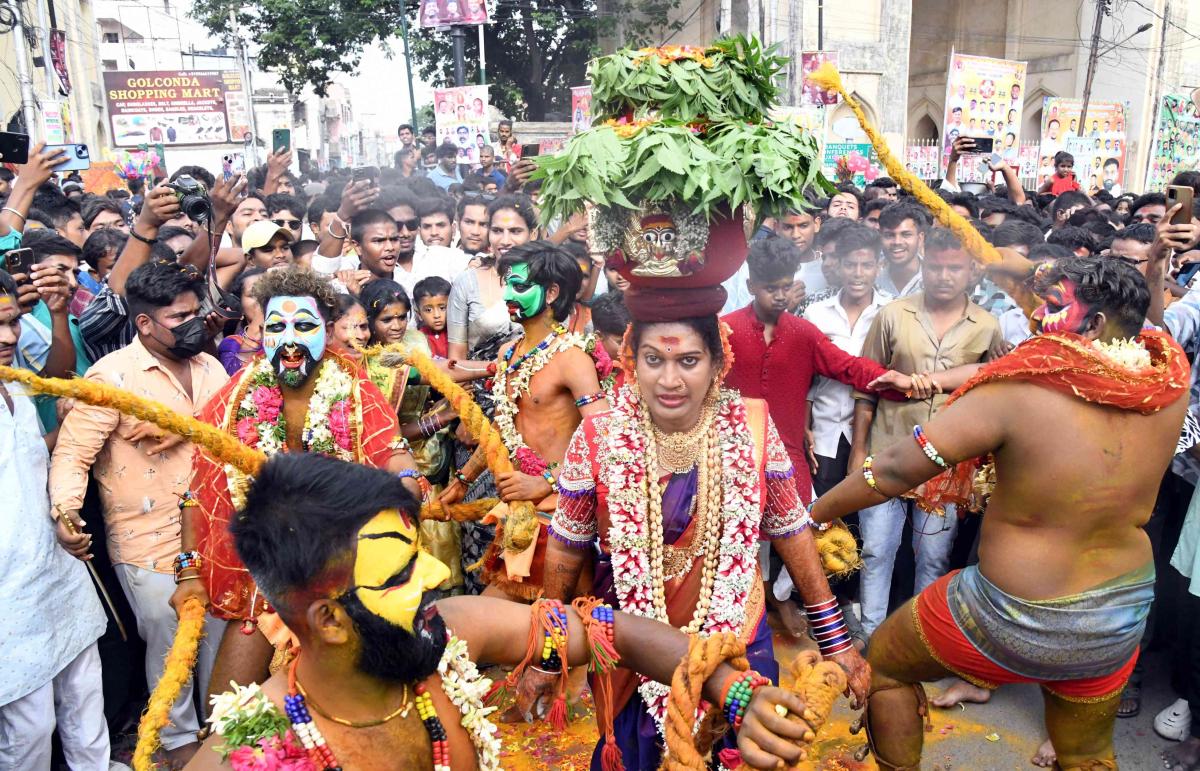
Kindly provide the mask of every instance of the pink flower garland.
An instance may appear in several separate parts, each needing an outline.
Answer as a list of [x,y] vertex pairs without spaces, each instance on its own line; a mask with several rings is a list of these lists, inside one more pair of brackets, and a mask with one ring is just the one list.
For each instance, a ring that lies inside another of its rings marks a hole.
[[237,748],[229,756],[230,765],[234,771],[318,771],[306,751],[296,739],[292,731],[288,730],[282,738],[277,736],[261,739],[254,745],[248,745]]

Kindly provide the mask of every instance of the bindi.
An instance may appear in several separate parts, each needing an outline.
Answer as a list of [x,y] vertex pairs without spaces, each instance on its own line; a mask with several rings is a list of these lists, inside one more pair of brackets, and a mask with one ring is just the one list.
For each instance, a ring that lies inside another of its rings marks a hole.
[[659,339],[660,346],[665,348],[666,352],[670,353],[673,351],[673,347],[680,345],[680,340],[678,337],[666,336],[661,336]]

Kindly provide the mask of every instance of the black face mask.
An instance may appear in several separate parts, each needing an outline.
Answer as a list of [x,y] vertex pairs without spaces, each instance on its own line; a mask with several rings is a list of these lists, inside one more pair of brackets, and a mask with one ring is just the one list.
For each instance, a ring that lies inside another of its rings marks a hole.
[[151,320],[167,329],[173,334],[174,343],[168,347],[168,352],[173,356],[179,359],[190,359],[202,351],[207,339],[207,329],[203,318],[198,316],[169,329],[153,319]]

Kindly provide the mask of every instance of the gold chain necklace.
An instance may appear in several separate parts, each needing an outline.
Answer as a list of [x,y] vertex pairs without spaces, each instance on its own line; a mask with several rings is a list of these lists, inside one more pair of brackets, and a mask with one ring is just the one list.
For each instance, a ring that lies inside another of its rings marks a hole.
[[297,679],[296,683],[297,689],[304,698],[309,706],[321,716],[340,725],[357,729],[374,727],[385,724],[398,716],[407,717],[412,706],[409,698],[408,685],[405,684],[400,705],[396,710],[380,719],[365,721],[351,721],[333,716],[325,712],[309,695]]
[[699,420],[692,428],[681,432],[667,433],[651,422],[660,470],[673,474],[681,474],[689,472],[703,458],[704,441],[714,416],[713,401],[706,397]]

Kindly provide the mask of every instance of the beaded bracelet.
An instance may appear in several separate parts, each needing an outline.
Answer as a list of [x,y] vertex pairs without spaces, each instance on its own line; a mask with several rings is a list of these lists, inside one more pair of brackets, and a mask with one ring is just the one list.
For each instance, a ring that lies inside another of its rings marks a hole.
[[852,639],[841,609],[836,598],[831,599],[804,607],[813,639],[817,642],[820,653],[824,657],[835,655],[848,651],[852,646]]
[[419,481],[422,477],[421,473],[417,470],[413,469],[402,469],[396,473],[396,476],[401,479],[410,478]]
[[727,686],[723,698],[723,709],[727,722],[733,727],[735,731],[739,729],[754,692],[758,688],[770,684],[770,680],[751,669],[738,674]]
[[559,492],[558,484],[552,473],[548,468],[542,471],[541,476],[547,481],[550,486],[551,490],[555,493]]
[[873,456],[867,456],[862,465],[862,473],[866,482],[870,488],[878,493],[879,491],[872,469],[873,465]]
[[602,391],[582,396],[575,400],[575,405],[580,408],[600,400],[606,398],[606,394]]
[[928,459],[943,469],[949,468],[948,464],[928,439],[920,425],[915,425],[913,429],[913,436]]
[[457,470],[452,473],[454,478],[465,486],[470,486],[474,481],[469,479],[465,476],[461,470]]
[[832,526],[832,522],[819,523],[812,519],[812,510],[817,500],[815,497],[805,508],[809,522],[809,526],[819,532],[823,532],[827,530]]
[[560,601],[544,601],[547,624],[543,626],[543,638],[540,657],[541,667],[544,671],[557,673],[562,671],[563,661],[558,651],[566,651],[568,623],[565,608]]
[[191,569],[199,570],[203,561],[201,555],[198,551],[193,550],[178,554],[174,559],[173,566],[174,580],[176,584],[181,583],[181,575],[184,570]]

